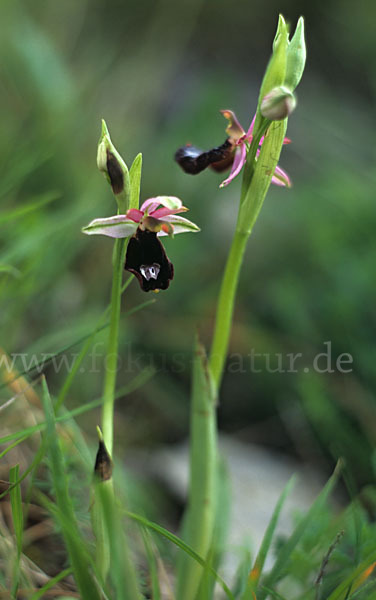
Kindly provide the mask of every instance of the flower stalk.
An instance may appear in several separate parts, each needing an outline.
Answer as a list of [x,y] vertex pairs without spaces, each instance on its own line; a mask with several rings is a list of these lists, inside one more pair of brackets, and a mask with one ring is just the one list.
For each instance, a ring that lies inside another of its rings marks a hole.
[[112,457],[113,451],[114,400],[115,396],[118,356],[119,330],[121,299],[121,294],[122,278],[126,247],[126,239],[115,239],[113,255],[113,266],[110,317],[109,333],[105,366],[105,375],[103,396],[102,419],[102,425],[103,437],[110,456]]
[[[248,240],[259,214],[273,177],[276,173],[278,162],[285,138],[287,119],[272,121],[266,118],[261,111],[263,100],[273,90],[288,83],[296,86],[302,75],[305,62],[304,23],[303,18],[299,19],[295,34],[289,43],[287,26],[282,16],[280,16],[276,35],[273,46],[273,54],[266,71],[261,88],[258,106],[254,121],[252,140],[247,152],[236,228],[227,260],[219,295],[210,358],[210,365],[216,389],[220,387],[229,344],[235,300],[241,267]],[[290,88],[291,94],[295,90]]]
[[[102,431],[98,428],[100,447],[95,466],[96,476],[94,483],[95,500],[91,510],[91,516],[96,539],[96,562],[104,584],[110,568],[113,565],[114,584],[117,589],[117,598],[141,598],[135,569],[131,559],[125,534],[120,539],[118,533],[121,528],[116,520],[117,508],[113,485],[112,474],[113,441],[114,433],[114,406],[117,374],[119,334],[123,271],[128,239],[124,237],[115,238],[112,262],[112,279],[109,332],[105,365],[102,413]],[[112,143],[106,124],[102,120],[102,134],[98,145],[97,162],[99,170],[103,172],[110,185],[118,206],[118,214],[125,214],[130,208],[138,210],[142,159],[141,155],[136,156],[130,171]],[[119,555],[121,556],[122,568],[119,567]],[[103,475],[98,480],[98,474]],[[121,576],[124,571],[126,577]]]

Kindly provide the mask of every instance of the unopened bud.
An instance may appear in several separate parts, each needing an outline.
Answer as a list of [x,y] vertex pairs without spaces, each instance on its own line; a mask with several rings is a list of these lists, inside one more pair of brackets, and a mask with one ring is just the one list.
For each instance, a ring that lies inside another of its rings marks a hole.
[[111,458],[107,450],[104,442],[102,438],[100,437],[98,449],[95,462],[94,473],[97,478],[101,481],[105,481],[110,480],[112,476],[113,464]]
[[272,89],[262,100],[260,107],[262,115],[266,118],[273,121],[276,120],[282,120],[289,116],[296,106],[296,99],[293,93],[287,88],[283,86]]
[[128,207],[129,197],[129,174],[127,166],[121,156],[117,151],[111,140],[105,121],[103,119],[102,124],[102,134],[98,145],[97,158],[97,165],[99,170],[103,172],[110,184],[118,204],[120,213],[125,213]]
[[306,50],[304,32],[304,21],[303,17],[300,17],[295,32],[287,49],[287,55],[286,70],[285,85],[293,92],[299,83],[301,79],[304,70],[306,59]]

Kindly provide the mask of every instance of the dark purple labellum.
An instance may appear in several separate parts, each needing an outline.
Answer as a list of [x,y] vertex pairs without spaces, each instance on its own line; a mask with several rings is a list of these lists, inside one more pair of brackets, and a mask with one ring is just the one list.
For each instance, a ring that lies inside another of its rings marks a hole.
[[199,173],[208,167],[210,167],[219,172],[223,171],[230,167],[234,158],[234,147],[228,138],[222,145],[207,151],[202,151],[195,146],[187,145],[182,147],[177,150],[174,156],[175,160],[186,173],[191,174],[197,174]]
[[170,282],[173,278],[174,272],[173,265],[169,260],[162,244],[159,240],[156,233],[138,228],[135,234],[129,241],[126,255],[125,268],[136,276],[142,289],[147,292],[153,290],[164,290],[168,288]]
[[122,192],[124,188],[124,177],[123,172],[115,156],[107,149],[107,161],[106,165],[107,171],[110,181],[111,186],[114,194],[118,194]]
[[110,456],[103,441],[100,440],[95,462],[94,473],[101,481],[105,481],[111,479],[112,473],[113,464]]

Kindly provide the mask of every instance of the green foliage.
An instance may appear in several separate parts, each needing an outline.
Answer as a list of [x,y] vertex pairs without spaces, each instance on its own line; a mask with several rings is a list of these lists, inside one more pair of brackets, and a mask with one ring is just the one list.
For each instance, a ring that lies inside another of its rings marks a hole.
[[[17,356],[10,372],[1,364],[1,465],[5,465],[0,500],[10,502],[11,516],[0,536],[0,592],[16,596],[17,588],[33,599],[71,592],[72,572],[84,596],[115,598],[124,581],[119,563],[113,563],[108,581],[93,583],[95,546],[88,518],[91,474],[94,450],[90,443],[100,416],[104,353],[94,362],[96,344],[103,348],[108,329],[108,303],[111,280],[111,242],[99,238],[89,242],[78,232],[96,214],[113,214],[113,202],[94,166],[99,119],[104,116],[127,164],[141,149],[148,176],[142,180],[142,198],[161,193],[180,195],[203,231],[198,239],[165,242],[175,266],[175,278],[168,293],[148,301],[134,285],[123,298],[118,379],[115,436],[120,458],[134,447],[154,448],[157,443],[179,441],[187,432],[188,382],[193,331],[199,315],[205,345],[234,219],[237,186],[215,192],[219,180],[214,172],[186,179],[171,161],[176,147],[195,138],[205,148],[221,143],[224,135],[218,109],[232,106],[244,122],[252,116],[279,4],[239,0],[232,14],[224,0],[182,3],[114,2],[28,3],[6,0],[2,8],[1,64],[0,215],[0,329],[5,353]],[[321,468],[343,455],[352,479],[351,505],[345,510],[326,502],[297,518],[296,530],[286,539],[275,534],[277,507],[255,562],[263,564],[266,553],[272,567],[263,567],[259,583],[262,598],[297,600],[372,600],[376,595],[374,575],[369,571],[375,558],[375,490],[370,487],[358,494],[357,489],[375,480],[374,266],[376,259],[375,237],[373,108],[375,91],[374,6],[369,0],[354,10],[353,3],[334,0],[319,8],[313,3],[304,7],[309,39],[308,72],[299,88],[299,105],[288,133],[293,143],[282,151],[281,163],[294,179],[292,191],[273,189],[263,207],[263,217],[254,232],[241,281],[231,349],[245,361],[250,350],[270,355],[303,352],[299,373],[271,373],[260,356],[255,369],[231,370],[233,355],[229,357],[219,409],[220,427],[227,431],[255,432],[256,441],[293,454]],[[212,597],[215,579],[229,597],[241,598],[254,557],[246,557],[233,594],[218,573],[225,532],[216,530],[208,553],[198,554],[172,533],[138,514],[130,517],[147,531],[145,543],[153,595],[158,600],[158,562],[154,544],[166,539],[197,564],[203,576],[201,598]],[[55,550],[29,541],[30,505],[46,506],[54,520]],[[353,357],[352,372],[304,373],[329,339],[334,360],[344,351]],[[120,503],[132,506],[139,482],[125,480],[122,459],[117,461],[115,483]],[[41,397],[37,376],[44,371],[53,397],[44,388],[45,417],[38,403],[21,404],[32,392]],[[140,154],[130,169],[130,204],[136,207],[140,186]],[[106,522],[116,549],[124,543],[118,507]],[[315,583],[328,550],[341,530],[345,533],[331,554],[318,587]],[[290,2],[286,13],[292,32],[302,4]],[[133,532],[137,567],[145,549]],[[21,373],[30,387],[26,390],[15,389]],[[161,561],[172,562],[171,554],[162,546]],[[223,487],[220,496],[227,511],[229,500]],[[57,558],[52,570],[46,563],[50,555]],[[68,358],[59,371],[54,359]],[[40,495],[47,484],[51,497]],[[117,487],[124,478],[127,493]],[[41,568],[44,583],[34,577]],[[156,520],[160,506],[153,503]]]

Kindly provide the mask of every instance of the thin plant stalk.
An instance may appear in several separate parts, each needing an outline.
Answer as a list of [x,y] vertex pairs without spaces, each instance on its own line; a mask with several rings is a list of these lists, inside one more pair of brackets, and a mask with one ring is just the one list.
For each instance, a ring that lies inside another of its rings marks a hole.
[[112,457],[113,451],[113,438],[114,406],[118,357],[119,331],[121,300],[122,276],[126,245],[126,239],[116,239],[114,244],[113,263],[113,273],[110,312],[110,324],[105,367],[105,374],[103,400],[102,415],[102,428],[104,440],[109,453]]
[[221,285],[217,308],[213,339],[210,356],[210,365],[212,374],[217,391],[220,386],[226,358],[232,324],[236,293],[237,291],[240,272],[247,243],[250,234],[236,230],[233,238],[224,273]]
[[[287,125],[287,119],[282,122],[263,122],[253,140],[248,156],[246,168],[243,177],[242,191],[239,206],[237,223],[235,231],[222,280],[217,308],[212,345],[209,362],[215,385],[218,392],[221,382],[229,344],[236,294],[238,287],[240,272],[248,240],[255,224],[271,182],[271,179],[278,162]],[[256,162],[256,150],[268,124],[271,125],[265,136],[260,155]]]
[[[92,510],[92,521],[97,540],[96,555],[96,561],[104,583],[105,582],[111,565],[115,587],[119,598],[132,598],[136,599],[140,597],[136,572],[130,556],[126,535],[121,535],[121,555],[123,563],[126,567],[126,575],[125,580],[119,566],[118,548],[117,544],[120,538],[115,540],[114,536],[119,527],[119,523],[114,527],[113,516],[116,510],[116,505],[112,478],[95,487],[95,500]],[[113,456],[114,422],[114,411],[118,358],[120,313],[121,309],[122,281],[127,239],[116,239],[114,244],[113,257],[113,268],[110,313],[109,333],[105,363],[105,374],[103,395],[102,422],[103,439],[109,456]],[[130,208],[138,208],[142,162],[142,157],[140,153],[135,159],[129,173],[125,164],[118,154],[124,178],[124,188],[118,198],[118,212],[125,213]],[[103,128],[104,133],[108,135],[107,129],[104,123]]]

